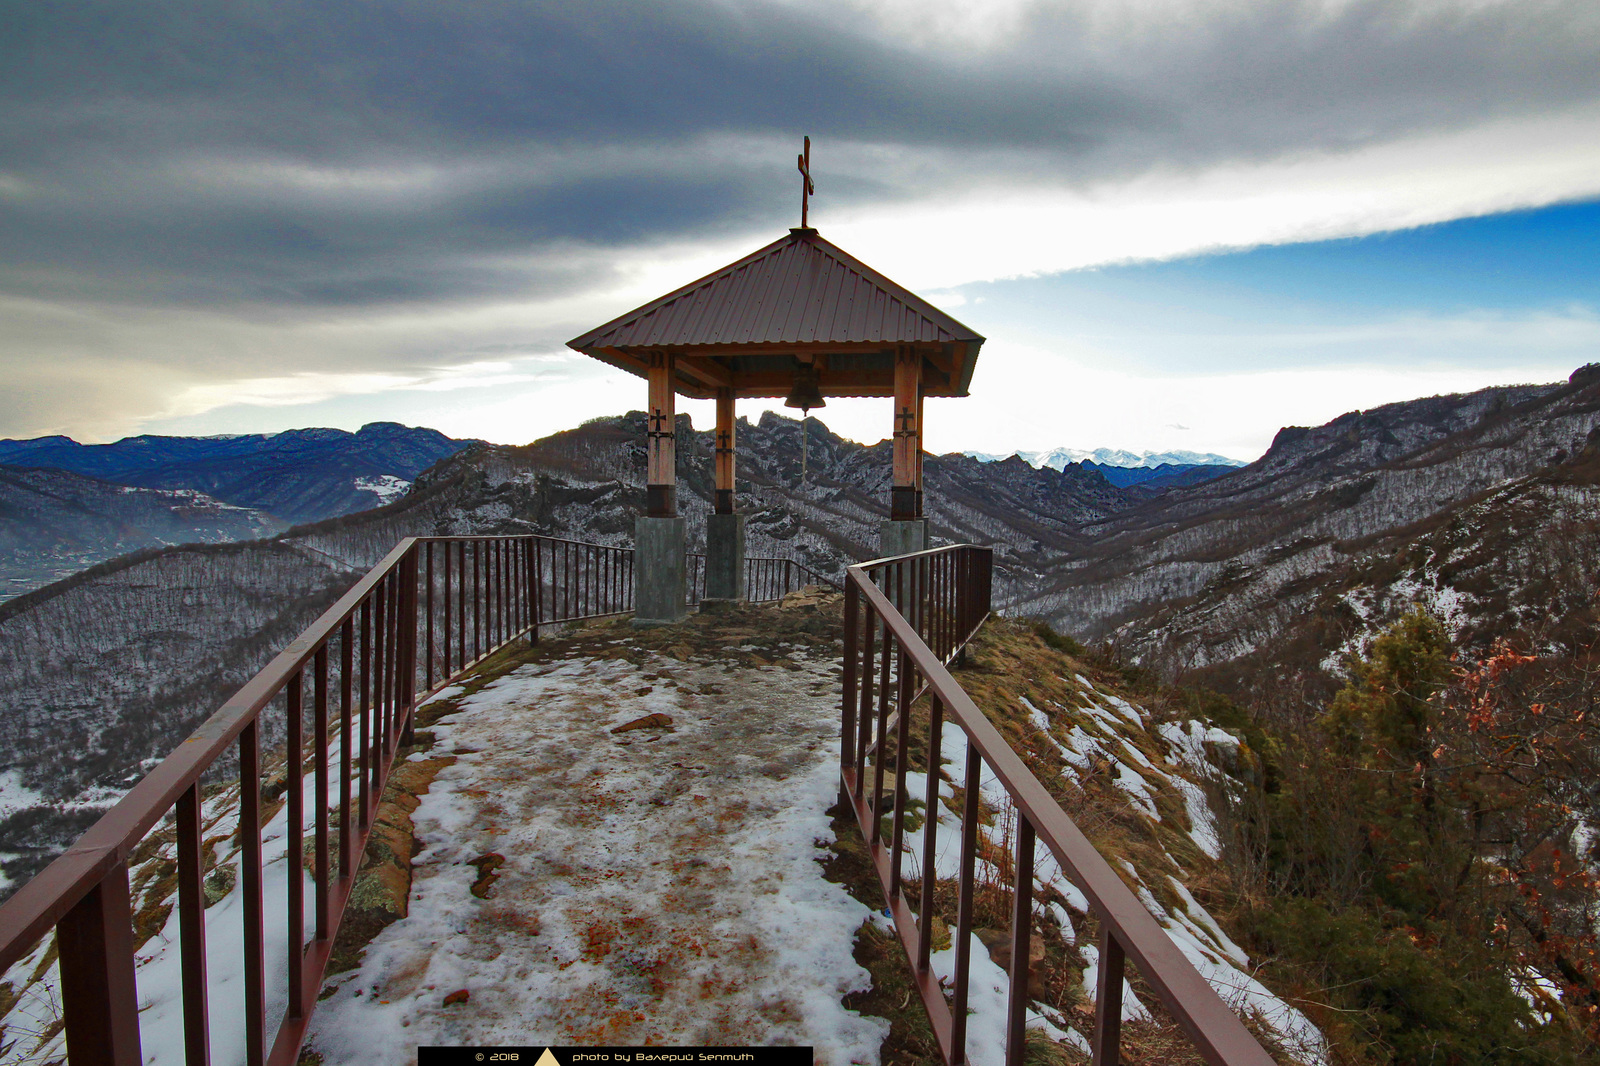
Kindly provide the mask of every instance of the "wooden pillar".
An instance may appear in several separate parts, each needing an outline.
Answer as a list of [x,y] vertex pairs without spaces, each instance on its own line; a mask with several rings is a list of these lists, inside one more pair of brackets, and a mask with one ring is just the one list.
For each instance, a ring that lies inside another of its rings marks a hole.
[[735,400],[732,388],[719,388],[716,396],[715,477],[714,511],[718,514],[734,514],[735,492]]
[[647,431],[648,445],[647,470],[647,516],[670,517],[677,514],[675,494],[675,392],[673,387],[674,357],[666,353],[651,353],[648,371],[648,389],[649,397]]
[[891,503],[891,519],[898,520],[922,518],[921,464],[922,422],[921,354],[904,345],[895,356],[895,427],[893,437],[893,473]]
[[920,519],[924,514],[923,485],[923,463],[924,457],[923,436],[925,389],[921,383],[919,373],[919,383],[917,392],[916,417],[917,438],[915,444],[915,468],[914,472],[916,495],[916,514]]

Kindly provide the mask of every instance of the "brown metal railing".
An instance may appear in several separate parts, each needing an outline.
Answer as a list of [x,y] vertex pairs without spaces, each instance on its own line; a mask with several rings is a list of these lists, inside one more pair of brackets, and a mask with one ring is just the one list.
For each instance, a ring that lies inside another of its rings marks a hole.
[[426,631],[417,635],[422,645],[423,690],[434,690],[436,681],[457,675],[511,640],[541,625],[624,613],[633,609],[633,549],[535,536],[416,538],[422,558],[421,611]]
[[[842,586],[835,580],[795,560],[763,557],[746,557],[746,600],[753,603],[770,602],[809,585],[822,585],[842,592]],[[687,557],[687,583],[689,604],[698,604],[705,596],[706,570],[704,553],[690,553]]]
[[[172,812],[176,849],[185,1062],[192,1066],[208,1064],[212,1014],[207,999],[202,780],[237,741],[243,942],[243,1026],[248,1066],[289,1066],[298,1054],[393,760],[409,739],[414,706],[522,635],[537,638],[538,625],[626,612],[633,606],[632,550],[523,535],[519,537],[407,538],[130,791],[65,853],[0,906],[0,973],[23,957],[55,927],[67,1048],[73,1066],[137,1066],[141,1061],[128,862],[136,846]],[[289,875],[285,915],[287,956],[276,963],[288,1007],[275,1029],[269,1028],[262,854],[263,798],[262,732],[269,707],[282,706],[286,753],[283,769],[290,871],[306,845],[307,710],[313,783],[313,932],[304,929],[304,877]]]
[[[992,553],[983,547],[955,546],[852,566],[846,570],[841,779],[841,798],[853,811],[869,847],[895,926],[945,1062],[951,1066],[966,1063],[970,953],[982,773],[986,765],[1018,812],[1013,861],[1010,988],[1005,1030],[1007,1066],[1023,1063],[1036,839],[1041,841],[1087,899],[1101,929],[1093,1049],[1094,1066],[1114,1066],[1118,1062],[1125,958],[1131,956],[1168,1010],[1212,1066],[1272,1066],[1273,1061],[945,669],[989,614]],[[950,1000],[931,968],[942,730],[947,718],[966,735],[966,758],[956,920],[953,933],[954,973]],[[903,871],[912,705],[922,693],[928,694],[928,768],[921,871]],[[887,843],[879,810],[887,775],[892,777],[893,814]],[[918,889],[915,907],[905,888],[915,880]]]

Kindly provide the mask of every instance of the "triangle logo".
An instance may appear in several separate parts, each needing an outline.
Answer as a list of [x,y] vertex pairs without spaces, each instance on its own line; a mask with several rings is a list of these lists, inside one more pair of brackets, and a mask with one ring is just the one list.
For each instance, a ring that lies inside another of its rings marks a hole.
[[534,1066],[561,1066],[549,1048],[547,1047],[536,1062]]

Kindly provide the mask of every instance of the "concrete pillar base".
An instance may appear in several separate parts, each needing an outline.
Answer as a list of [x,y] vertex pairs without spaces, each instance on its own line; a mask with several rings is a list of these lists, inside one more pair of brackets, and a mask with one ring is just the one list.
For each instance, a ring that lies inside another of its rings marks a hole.
[[678,623],[686,617],[687,579],[685,547],[686,541],[686,519],[681,516],[639,516],[636,520],[636,553],[634,562],[635,606],[634,626],[643,627]]
[[703,600],[724,600],[741,601],[746,598],[745,533],[745,516],[741,514],[713,513],[707,518],[706,545],[706,579]]
[[928,518],[914,519],[892,519],[882,521],[880,525],[880,557],[891,557],[926,550],[930,545]]

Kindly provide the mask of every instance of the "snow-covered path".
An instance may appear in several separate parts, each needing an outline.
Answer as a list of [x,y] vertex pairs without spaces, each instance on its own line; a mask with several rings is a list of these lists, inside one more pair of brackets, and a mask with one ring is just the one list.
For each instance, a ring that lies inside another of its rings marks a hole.
[[[869,983],[852,957],[853,933],[870,912],[823,876],[817,859],[832,836],[826,814],[836,791],[838,690],[832,648],[798,642],[777,648],[778,661],[752,668],[734,640],[723,648],[612,658],[591,646],[583,657],[523,666],[467,697],[434,727],[433,754],[456,753],[412,816],[419,845],[408,915],[374,939],[360,968],[334,979],[314,1018],[310,1045],[332,1064],[412,1062],[417,1045],[506,1044],[814,1044],[818,1063],[876,1063],[887,1024],[844,1009],[840,997]],[[610,728],[655,712],[670,715],[674,726],[611,734]],[[471,889],[491,869],[497,877],[480,899]]]

